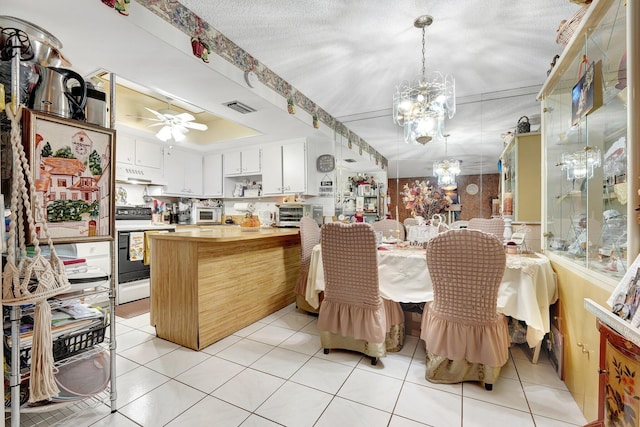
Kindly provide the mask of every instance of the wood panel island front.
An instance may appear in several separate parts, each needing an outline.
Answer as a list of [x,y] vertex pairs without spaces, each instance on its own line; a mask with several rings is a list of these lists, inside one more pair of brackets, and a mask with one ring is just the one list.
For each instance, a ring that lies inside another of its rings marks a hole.
[[290,304],[295,301],[294,287],[300,270],[300,238],[298,229],[261,228],[257,231],[243,231],[237,226],[215,226],[202,228],[178,229],[174,233],[150,234],[151,264],[150,321],[158,337],[195,350],[200,350],[221,339]]

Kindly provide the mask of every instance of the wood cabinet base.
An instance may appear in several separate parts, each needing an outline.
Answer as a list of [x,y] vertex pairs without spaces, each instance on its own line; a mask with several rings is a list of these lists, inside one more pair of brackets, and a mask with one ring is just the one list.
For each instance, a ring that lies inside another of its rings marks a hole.
[[151,238],[151,303],[150,312],[151,326],[155,325],[157,336],[195,350],[200,350],[221,339],[290,304],[295,300],[294,288],[300,269],[300,237],[296,235],[271,236],[252,240],[224,241],[205,241],[186,238],[181,240],[156,238]]

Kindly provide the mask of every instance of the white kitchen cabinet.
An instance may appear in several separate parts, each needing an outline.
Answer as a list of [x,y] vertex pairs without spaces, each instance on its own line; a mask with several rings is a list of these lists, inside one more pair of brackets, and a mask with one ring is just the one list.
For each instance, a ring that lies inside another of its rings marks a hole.
[[163,165],[163,145],[154,141],[150,141],[118,132],[116,142],[116,161],[124,164],[140,166],[161,170]]
[[203,195],[206,197],[223,197],[223,187],[222,166],[223,158],[222,154],[216,153],[214,154],[208,154],[204,156],[203,183]]
[[290,143],[270,145],[263,147],[262,152],[263,160],[262,177],[263,195],[273,195],[299,193],[307,194],[307,153],[305,140]]
[[200,197],[203,193],[203,159],[201,153],[174,148],[172,149],[166,149],[164,153],[164,162],[165,178],[168,184],[164,186],[163,194],[172,195],[194,197]]
[[223,168],[225,176],[234,175],[252,175],[259,174],[261,170],[260,153],[260,148],[252,148],[234,152],[225,153],[223,159]]

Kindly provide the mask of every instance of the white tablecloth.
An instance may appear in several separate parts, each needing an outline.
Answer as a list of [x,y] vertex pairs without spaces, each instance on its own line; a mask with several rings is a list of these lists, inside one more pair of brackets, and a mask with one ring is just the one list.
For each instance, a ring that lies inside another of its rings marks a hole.
[[[557,289],[555,277],[548,258],[538,254],[524,255],[509,255],[507,257],[507,267],[498,293],[497,308],[499,312],[525,322],[528,326],[526,339],[530,347],[536,347],[550,329],[549,306],[557,300]],[[390,245],[387,250],[378,250],[379,281],[381,297],[400,302],[429,302],[433,300],[433,288],[426,264],[426,254],[424,249],[397,248]],[[306,293],[306,300],[316,309],[319,305],[318,294],[324,290],[324,277],[320,245],[316,245],[312,253]]]

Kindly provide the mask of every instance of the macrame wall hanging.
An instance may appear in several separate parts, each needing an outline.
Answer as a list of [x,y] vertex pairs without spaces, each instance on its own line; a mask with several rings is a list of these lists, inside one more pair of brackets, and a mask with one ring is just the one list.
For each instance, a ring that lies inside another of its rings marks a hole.
[[[10,220],[7,260],[3,273],[3,289],[2,304],[7,305],[20,305],[35,304],[33,337],[31,355],[30,392],[29,403],[47,400],[59,393],[54,376],[54,366],[51,329],[51,308],[47,299],[69,290],[70,286],[62,261],[58,258],[45,221],[42,221],[41,235],[47,239],[50,250],[49,260],[42,254],[35,225],[34,212],[46,215],[37,196],[31,170],[22,143],[21,119],[22,115],[22,106],[15,107],[8,103],[6,111],[11,123],[11,141],[14,171],[12,185]],[[28,257],[26,247],[26,232],[28,232],[35,252],[34,257]],[[16,237],[19,243],[19,253],[16,253]]]

